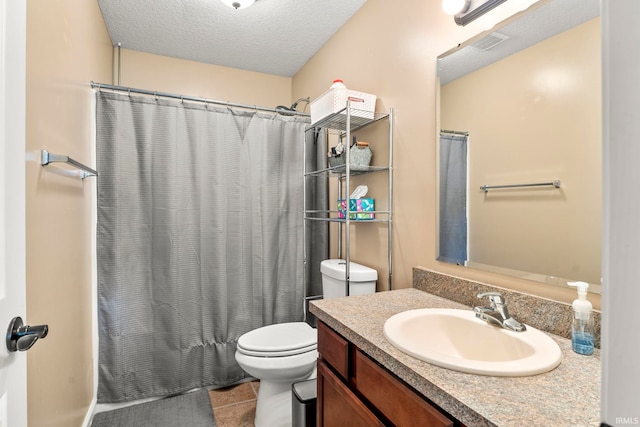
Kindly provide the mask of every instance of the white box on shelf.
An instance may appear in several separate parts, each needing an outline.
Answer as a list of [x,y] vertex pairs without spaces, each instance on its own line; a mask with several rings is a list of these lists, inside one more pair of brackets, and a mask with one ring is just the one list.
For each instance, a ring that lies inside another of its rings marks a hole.
[[347,89],[334,88],[328,90],[310,103],[311,122],[315,123],[329,115],[344,109],[348,98],[352,99],[351,108],[351,115],[373,120],[375,111],[376,95],[366,93]]

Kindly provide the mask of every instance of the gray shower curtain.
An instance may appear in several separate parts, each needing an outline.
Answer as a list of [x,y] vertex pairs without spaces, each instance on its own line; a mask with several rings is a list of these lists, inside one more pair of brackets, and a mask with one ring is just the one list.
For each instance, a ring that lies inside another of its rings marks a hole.
[[458,264],[464,266],[468,257],[467,236],[467,136],[451,134],[442,132],[440,138],[439,171],[440,187],[439,210],[439,253],[438,260]]
[[[303,319],[302,209],[304,129],[309,119],[252,111],[240,111],[208,105],[98,91],[96,95],[98,190],[98,287],[99,365],[98,402],[109,403],[173,394],[203,386],[231,384],[247,376],[234,361],[237,338],[249,330],[269,324]],[[316,238],[318,253],[326,252],[326,237],[320,229]]]

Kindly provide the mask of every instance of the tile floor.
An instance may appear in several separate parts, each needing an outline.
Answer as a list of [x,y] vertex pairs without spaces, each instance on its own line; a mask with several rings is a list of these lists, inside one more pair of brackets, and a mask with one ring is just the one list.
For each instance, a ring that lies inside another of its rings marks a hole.
[[259,386],[259,381],[252,381],[233,386],[208,391],[209,395],[216,420],[217,427],[254,427],[254,422],[257,394]]

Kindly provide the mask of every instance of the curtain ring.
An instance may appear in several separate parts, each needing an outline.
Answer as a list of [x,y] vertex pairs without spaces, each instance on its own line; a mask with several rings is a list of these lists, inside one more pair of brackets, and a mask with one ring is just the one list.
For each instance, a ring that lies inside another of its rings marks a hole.
[[128,97],[131,98],[131,88],[128,88]]
[[180,101],[183,106],[184,104],[184,99],[182,94],[180,97]]
[[158,91],[154,91],[154,98],[156,102],[158,101],[157,92]]

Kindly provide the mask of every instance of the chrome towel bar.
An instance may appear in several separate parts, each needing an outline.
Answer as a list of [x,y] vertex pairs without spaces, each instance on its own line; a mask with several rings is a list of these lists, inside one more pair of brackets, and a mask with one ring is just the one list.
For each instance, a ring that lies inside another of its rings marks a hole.
[[93,176],[98,176],[98,172],[95,170],[75,160],[68,156],[64,155],[59,155],[50,153],[46,150],[43,149],[41,153],[41,163],[43,167],[53,162],[61,162],[68,163],[72,165],[81,170],[80,175],[82,179]]
[[480,189],[486,192],[490,190],[496,189],[515,188],[533,187],[548,186],[552,186],[555,188],[561,188],[561,180],[553,180],[555,181],[548,182],[536,183],[524,184],[502,185],[496,185],[492,186],[486,185],[480,186]]

